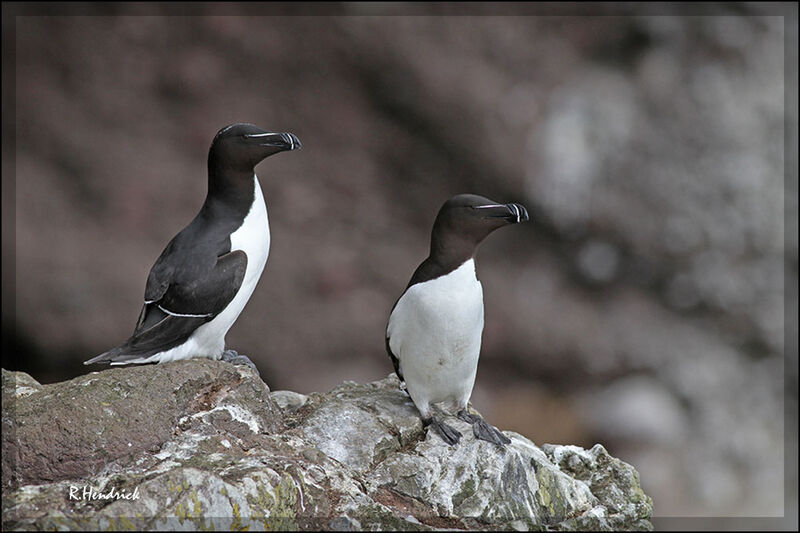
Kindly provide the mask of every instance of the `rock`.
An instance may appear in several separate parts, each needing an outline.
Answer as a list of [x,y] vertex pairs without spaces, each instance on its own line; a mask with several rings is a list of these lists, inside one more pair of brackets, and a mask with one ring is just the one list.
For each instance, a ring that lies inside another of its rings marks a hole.
[[270,393],[270,396],[275,403],[283,410],[290,410],[290,411],[298,409],[307,403],[308,396],[292,391],[281,390],[283,391],[275,391]]
[[[4,433],[2,439],[3,488],[26,484],[80,478],[94,473],[112,463],[125,464],[138,454],[160,449],[178,427],[197,425],[199,413],[205,412],[215,425],[239,434],[273,432],[282,427],[279,412],[269,399],[267,387],[260,380],[247,379],[251,370],[206,360],[198,360],[189,365],[142,366],[134,370],[118,368],[99,373],[95,372],[57,385],[41,387],[31,394],[19,394],[32,388],[29,376],[23,374],[19,379],[3,378],[3,403],[14,402],[13,416],[3,410]],[[6,388],[6,382],[17,381],[17,386]]]
[[631,466],[610,456],[600,444],[588,451],[575,446],[537,445],[517,433],[506,432],[513,442],[504,449],[475,439],[468,425],[455,418],[447,420],[465,435],[456,447],[446,446],[437,435],[424,430],[412,402],[400,389],[395,375],[367,385],[347,382],[327,393],[304,396],[284,390],[273,394],[252,370],[222,362],[193,360],[156,365],[105,370],[53,385],[40,385],[23,373],[3,371],[3,529],[301,529],[327,530],[534,529],[651,529],[652,501],[642,491],[637,473]]
[[646,529],[650,523],[645,519],[631,525],[625,517],[632,516],[650,516],[652,512],[652,501],[641,489],[638,472],[625,463],[609,455],[605,448],[599,444],[587,451],[575,446],[556,446],[545,443],[542,448],[549,458],[560,467],[562,471],[587,484],[592,493],[604,503],[604,508],[596,508],[568,522],[578,529],[591,529],[603,525],[609,525],[615,529]]
[[14,398],[20,398],[39,391],[42,386],[28,374],[23,372],[8,372],[3,369],[2,376],[2,388],[3,400]]

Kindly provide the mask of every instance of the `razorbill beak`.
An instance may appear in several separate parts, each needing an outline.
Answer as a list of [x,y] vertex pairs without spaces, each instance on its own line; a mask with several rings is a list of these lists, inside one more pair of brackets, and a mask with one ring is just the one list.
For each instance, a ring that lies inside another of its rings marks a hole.
[[521,223],[529,220],[529,216],[526,208],[520,204],[513,203],[507,204],[491,204],[475,206],[474,208],[482,211],[482,216],[486,218],[497,218],[505,220],[509,223]]
[[279,151],[300,149],[303,146],[297,136],[291,133],[277,133],[264,132],[260,133],[245,134],[244,138],[253,143],[259,146],[275,148]]

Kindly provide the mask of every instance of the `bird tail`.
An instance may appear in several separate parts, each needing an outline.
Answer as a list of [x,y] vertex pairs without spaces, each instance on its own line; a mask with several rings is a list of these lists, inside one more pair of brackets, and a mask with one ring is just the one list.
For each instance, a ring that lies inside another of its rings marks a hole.
[[142,358],[142,354],[134,354],[126,353],[126,345],[122,345],[88,360],[84,362],[84,365],[109,363],[112,364],[121,364],[132,363]]
[[84,364],[102,363],[123,364],[152,362],[150,358],[155,355],[180,345],[185,342],[198,327],[213,319],[211,316],[204,315],[200,316],[175,316],[162,313],[164,317],[156,323],[146,328],[138,327],[132,336],[122,344],[85,362]]

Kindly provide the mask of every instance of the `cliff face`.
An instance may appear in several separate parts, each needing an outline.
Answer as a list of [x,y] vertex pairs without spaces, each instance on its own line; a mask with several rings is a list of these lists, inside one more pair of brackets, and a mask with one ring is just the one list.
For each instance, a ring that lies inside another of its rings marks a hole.
[[465,434],[458,446],[450,447],[424,429],[411,401],[399,388],[395,376],[363,385],[347,381],[329,392],[304,395],[288,391],[271,392],[251,369],[208,360],[190,360],[161,365],[113,369],[50,385],[40,385],[27,374],[3,370],[3,528],[138,529],[176,528],[205,529],[451,529],[651,529],[652,500],[642,492],[636,470],[612,456],[599,444],[590,449],[545,444],[540,447],[518,433],[506,432],[513,442],[504,449],[475,439],[468,425],[455,418],[447,421]]

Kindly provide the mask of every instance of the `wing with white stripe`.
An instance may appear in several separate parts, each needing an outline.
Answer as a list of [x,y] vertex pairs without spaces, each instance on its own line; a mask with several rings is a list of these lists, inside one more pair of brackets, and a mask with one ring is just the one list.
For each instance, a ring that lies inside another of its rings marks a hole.
[[161,298],[145,304],[142,310],[133,335],[122,345],[90,360],[86,364],[97,362],[118,362],[145,357],[170,349],[182,343],[201,325],[211,320],[225,309],[234,297],[241,286],[247,266],[247,255],[239,249],[219,257],[214,267],[204,275],[198,276],[193,279],[180,280],[168,285]]

